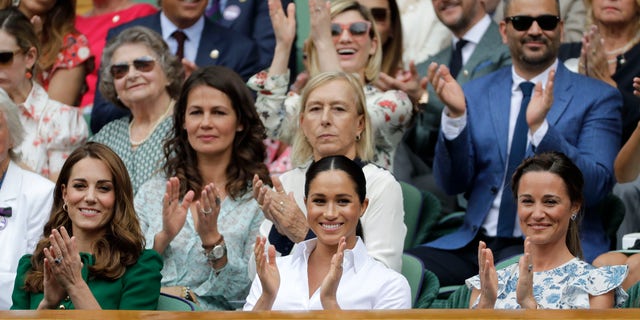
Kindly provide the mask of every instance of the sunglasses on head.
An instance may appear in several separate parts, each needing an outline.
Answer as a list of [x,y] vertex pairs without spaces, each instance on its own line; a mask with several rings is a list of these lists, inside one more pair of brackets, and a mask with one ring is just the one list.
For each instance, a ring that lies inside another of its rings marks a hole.
[[0,65],[7,65],[11,63],[12,63],[14,56],[22,51],[21,49],[18,49],[14,51],[0,51]]
[[111,65],[110,72],[114,79],[120,79],[126,76],[129,72],[131,64],[137,70],[141,72],[148,72],[152,71],[155,66],[155,59],[151,57],[146,56],[137,58],[130,63],[125,62]]
[[371,7],[370,10],[371,14],[375,21],[381,22],[385,22],[387,18],[388,10],[388,9],[380,7]]
[[542,15],[537,17],[533,17],[529,16],[520,15],[518,16],[513,16],[504,18],[504,21],[507,23],[511,22],[514,28],[518,31],[524,31],[530,28],[534,21],[536,21],[540,28],[544,30],[549,31],[554,30],[557,26],[560,20],[560,17],[552,15]]
[[348,30],[352,36],[360,36],[364,35],[368,33],[371,25],[371,23],[367,21],[359,21],[361,22],[356,22],[349,24],[331,23],[331,35],[334,37],[340,36],[344,30]]

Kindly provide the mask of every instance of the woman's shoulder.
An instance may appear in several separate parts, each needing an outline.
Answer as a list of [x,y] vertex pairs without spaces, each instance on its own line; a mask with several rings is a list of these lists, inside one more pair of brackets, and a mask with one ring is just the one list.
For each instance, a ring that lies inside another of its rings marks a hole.
[[367,163],[362,169],[367,181],[367,186],[374,187],[385,187],[391,185],[399,185],[398,181],[392,173],[388,170],[373,163]]
[[130,116],[126,116],[109,122],[101,128],[101,130],[92,136],[89,140],[103,143],[107,141],[121,140],[123,135],[128,135],[128,127],[130,120]]

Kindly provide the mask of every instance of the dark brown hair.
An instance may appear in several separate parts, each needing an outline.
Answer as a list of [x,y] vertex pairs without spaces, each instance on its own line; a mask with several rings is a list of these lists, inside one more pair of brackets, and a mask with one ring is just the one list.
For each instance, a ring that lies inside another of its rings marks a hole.
[[99,143],[88,142],[72,152],[63,165],[54,189],[54,199],[50,218],[44,227],[43,238],[39,241],[31,259],[32,268],[27,274],[25,280],[25,290],[31,292],[43,292],[44,249],[51,245],[49,239],[52,230],[64,226],[71,236],[73,235],[72,222],[68,213],[64,210],[63,187],[68,184],[73,167],[81,160],[88,158],[97,159],[103,162],[111,172],[115,197],[115,202],[111,219],[105,225],[105,235],[94,244],[92,249],[95,256],[95,264],[89,267],[89,276],[92,277],[113,280],[120,278],[125,272],[127,267],[136,263],[145,246],[145,242],[133,204],[133,190],[127,170],[121,159],[108,147]]
[[231,160],[226,170],[227,182],[226,191],[234,199],[244,194],[248,189],[254,174],[258,175],[263,182],[271,184],[267,167],[264,163],[266,148],[263,142],[265,136],[265,129],[256,111],[252,94],[238,74],[228,68],[220,66],[210,66],[197,69],[185,82],[179,98],[176,103],[173,118],[173,131],[170,138],[165,142],[164,149],[166,161],[164,169],[167,176],[177,176],[180,181],[180,197],[184,196],[188,190],[193,190],[197,199],[205,183],[198,169],[198,161],[196,152],[189,142],[187,132],[183,129],[188,101],[189,92],[200,86],[206,86],[214,88],[226,94],[229,99],[236,114],[238,124],[242,126],[243,130],[236,133],[233,143]]
[[[560,177],[563,181],[572,205],[577,204],[580,208],[584,202],[583,195],[584,178],[579,168],[565,155],[559,152],[546,152],[524,160],[514,173],[511,182],[511,186],[514,197],[517,201],[519,182],[524,174],[530,172],[547,172],[552,173]],[[583,257],[579,236],[579,227],[581,215],[577,212],[576,219],[572,218],[569,223],[566,238],[566,244],[570,252],[575,256],[581,258]]]

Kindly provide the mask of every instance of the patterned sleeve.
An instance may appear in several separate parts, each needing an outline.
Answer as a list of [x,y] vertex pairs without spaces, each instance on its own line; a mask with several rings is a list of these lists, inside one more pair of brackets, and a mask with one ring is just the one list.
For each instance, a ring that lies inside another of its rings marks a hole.
[[260,72],[249,79],[247,83],[249,87],[257,92],[256,109],[264,124],[269,138],[280,140],[288,144],[292,144],[294,129],[297,125],[297,117],[300,107],[300,96],[292,92],[288,92],[289,72],[281,75],[270,76],[266,70]]
[[[622,307],[629,295],[622,289],[621,285],[628,273],[628,265],[617,265],[615,266],[607,266],[596,268],[587,268],[583,275],[575,278],[575,281],[568,287],[566,291],[582,291],[587,293],[591,296],[598,296],[610,292],[611,290],[615,290],[615,302],[614,306],[618,308]],[[566,297],[573,297],[577,295],[566,295]],[[567,301],[567,305],[571,305],[571,301]]]
[[56,70],[61,69],[71,69],[82,64],[93,57],[93,56],[89,48],[89,43],[85,35],[78,33],[69,33],[63,39],[64,43],[59,54],[50,71],[49,72],[49,76],[55,73]]
[[[60,171],[65,161],[71,152],[86,141],[88,137],[88,127],[80,109],[61,104],[57,106],[53,105],[47,108],[43,115],[44,119],[42,121],[45,127],[44,131],[47,136],[47,153],[49,173],[56,173]],[[48,103],[52,103],[51,99]]]
[[162,230],[162,200],[158,199],[163,199],[166,187],[163,175],[156,175],[141,186],[139,191],[136,193],[134,201],[135,210],[140,222],[141,230],[145,237],[147,249],[153,249],[155,234]]

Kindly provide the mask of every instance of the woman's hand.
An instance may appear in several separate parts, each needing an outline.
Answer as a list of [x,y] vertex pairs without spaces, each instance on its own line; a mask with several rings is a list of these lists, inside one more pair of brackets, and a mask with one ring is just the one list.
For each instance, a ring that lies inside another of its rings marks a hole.
[[538,304],[533,295],[533,264],[530,246],[530,239],[526,237],[524,245],[524,255],[519,260],[519,276],[516,289],[516,293],[517,301],[523,309],[537,309]]
[[188,191],[185,195],[181,204],[179,199],[180,187],[180,183],[178,177],[172,177],[167,181],[166,190],[163,200],[163,209],[162,213],[163,217],[162,222],[162,230],[155,235],[153,249],[162,254],[171,241],[173,240],[183,227],[186,221],[187,212],[193,200],[194,195],[194,191]]
[[[309,0],[310,33],[309,38],[313,42],[315,53],[317,57],[316,62],[316,66],[320,72],[335,71],[342,71],[339,59],[331,32],[331,2],[324,0]],[[360,80],[364,82],[365,78]]]
[[330,268],[321,285],[320,299],[324,310],[341,310],[336,298],[337,291],[343,270],[344,251],[346,247],[346,242],[345,237],[341,237],[339,241],[337,252],[332,256]]
[[305,215],[298,206],[294,198],[293,193],[286,194],[284,189],[279,179],[275,176],[272,180],[275,190],[267,190],[264,196],[264,201],[262,207],[265,217],[272,221],[279,233],[285,235],[292,241],[296,243],[304,240],[309,230],[308,222]]
[[268,0],[269,14],[271,19],[271,23],[274,31],[276,42],[274,53],[271,64],[269,68],[269,74],[273,76],[285,74],[288,68],[289,57],[292,49],[296,34],[295,5],[294,3],[288,3],[286,15],[283,10],[281,0]]
[[612,79],[607,56],[603,45],[604,41],[596,25],[592,25],[585,33],[582,40],[582,47],[579,62],[579,72],[593,78],[601,80],[617,88],[616,82]]
[[54,229],[51,233],[50,238],[51,246],[43,250],[45,257],[45,297],[44,299],[49,308],[56,305],[64,298],[65,294],[69,296],[76,309],[100,309],[100,307],[85,281],[82,277],[82,264],[77,246],[75,237],[70,237],[64,227],[60,227],[60,231]]
[[442,102],[446,105],[448,112],[448,116],[452,118],[457,118],[463,115],[466,111],[466,101],[462,88],[456,80],[451,74],[447,66],[443,65],[438,65],[436,62],[432,62],[428,68],[428,82],[433,86],[434,90]]
[[480,291],[481,297],[477,308],[494,308],[497,299],[498,281],[497,273],[495,268],[494,261],[491,249],[486,248],[486,244],[482,241],[480,241],[478,249],[478,256],[479,274],[481,286]]
[[633,86],[634,90],[633,92],[635,96],[640,97],[640,77],[634,77],[633,80]]
[[254,311],[267,310],[271,310],[279,289],[280,283],[280,277],[276,262],[275,246],[270,245],[268,249],[268,262],[264,251],[266,243],[266,238],[258,236],[254,247],[254,252],[256,264],[256,270],[262,286],[262,293],[253,309]]
[[217,221],[220,213],[221,203],[220,192],[212,182],[204,187],[201,193],[200,200],[196,201],[197,221],[195,228],[201,239],[203,244],[207,245],[216,243],[220,238],[221,236],[218,230]]

